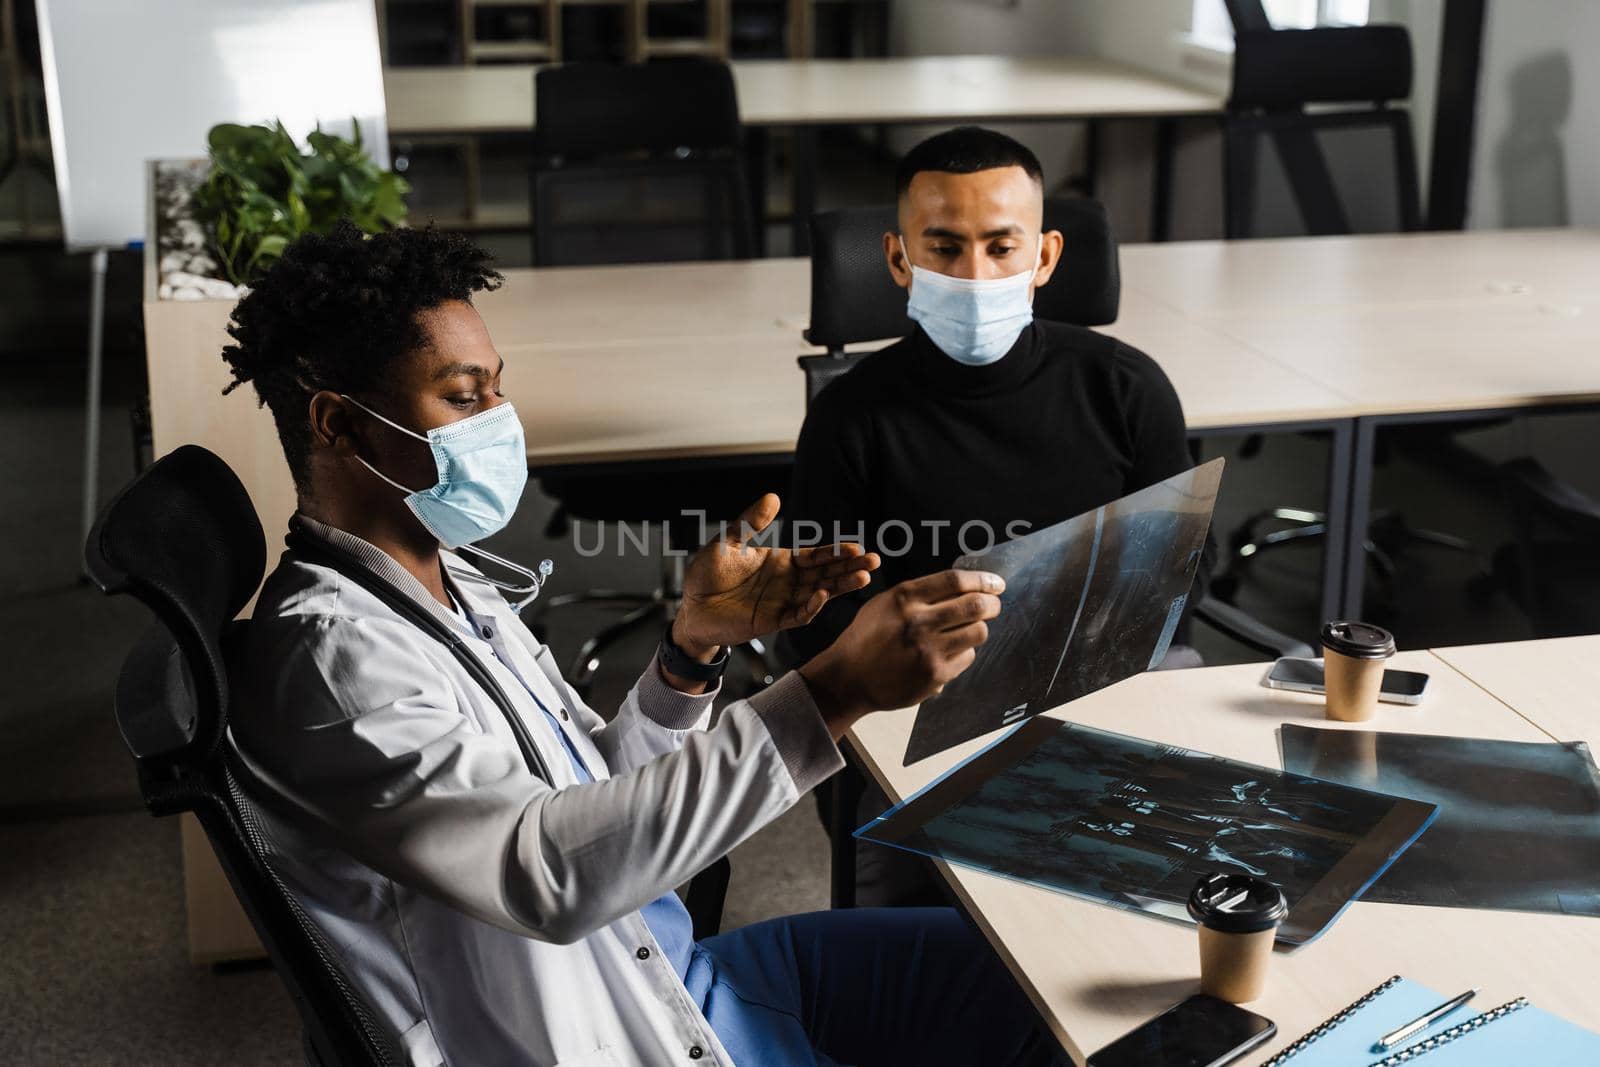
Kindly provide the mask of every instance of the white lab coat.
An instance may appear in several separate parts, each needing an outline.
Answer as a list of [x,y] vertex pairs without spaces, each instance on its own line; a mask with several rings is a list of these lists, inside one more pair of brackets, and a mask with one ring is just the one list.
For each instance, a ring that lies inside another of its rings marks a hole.
[[[640,906],[679,885],[769,822],[843,763],[801,678],[790,674],[750,700],[731,703],[707,730],[713,695],[687,696],[668,687],[652,662],[608,724],[562,680],[551,656],[489,586],[465,579],[452,584],[484,642],[474,651],[511,699],[556,780],[553,787],[529,773],[503,715],[444,646],[331,569],[287,558],[265,582],[236,664],[230,736],[265,811],[272,864],[321,930],[413,1064],[581,1066],[731,1064],[638,912]],[[410,574],[374,545],[299,515],[300,528],[353,554],[450,626],[458,623]],[[597,781],[579,785],[567,755],[521,679],[540,693]],[[447,552],[449,566],[471,570],[470,564]]]

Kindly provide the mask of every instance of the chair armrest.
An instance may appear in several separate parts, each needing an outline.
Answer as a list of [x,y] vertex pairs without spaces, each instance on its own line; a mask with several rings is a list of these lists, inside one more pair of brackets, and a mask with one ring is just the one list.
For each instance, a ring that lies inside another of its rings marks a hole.
[[1275,656],[1315,657],[1316,653],[1309,645],[1269,626],[1238,608],[1212,597],[1205,597],[1194,606],[1194,617],[1226,636],[1260,652]]

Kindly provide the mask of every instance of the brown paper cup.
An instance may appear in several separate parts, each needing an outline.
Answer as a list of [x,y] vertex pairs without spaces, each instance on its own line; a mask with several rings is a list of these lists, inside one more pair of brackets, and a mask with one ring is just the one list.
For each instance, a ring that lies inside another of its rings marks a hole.
[[1225,933],[1202,926],[1198,926],[1202,992],[1236,1004],[1252,1001],[1260,997],[1265,988],[1277,927],[1249,933]]
[[1344,655],[1324,646],[1324,661],[1326,717],[1337,721],[1358,722],[1371,720],[1376,712],[1382,678],[1388,658],[1370,659],[1358,659]]

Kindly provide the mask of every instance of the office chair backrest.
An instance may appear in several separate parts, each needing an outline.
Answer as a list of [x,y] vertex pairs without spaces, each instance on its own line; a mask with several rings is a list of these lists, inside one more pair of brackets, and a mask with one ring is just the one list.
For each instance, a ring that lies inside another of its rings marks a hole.
[[84,554],[90,576],[106,594],[130,594],[150,608],[158,620],[129,654],[117,683],[114,713],[136,763],[142,796],[154,816],[192,812],[201,824],[234,891],[300,1011],[310,1053],[323,1065],[389,1064],[396,1061],[370,1011],[339,970],[331,949],[265,860],[263,825],[252,803],[239,787],[225,739],[229,701],[226,653],[243,624],[233,621],[260,584],[266,558],[262,531],[244,487],[220,459],[199,446],[185,446],[156,462],[113,500],[91,530]]
[[755,253],[755,224],[748,186],[738,153],[739,127],[734,84],[727,64],[708,60],[675,60],[634,66],[576,65],[543,69],[536,74],[537,117],[531,184],[535,265],[544,266],[748,258]]
[[[1227,0],[1235,28],[1233,76],[1225,127],[1225,233],[1229,238],[1408,231],[1420,228],[1422,215],[1409,113],[1389,103],[1409,96],[1414,72],[1409,34],[1402,25],[1379,25],[1291,30],[1272,30],[1259,0]],[[1305,110],[1307,105],[1341,105],[1334,109]]]
[[[821,212],[811,219],[811,301],[809,326],[804,336],[812,343],[836,351],[849,344],[903,337],[911,332],[912,324],[905,314],[907,294],[895,284],[884,261],[882,234],[899,229],[894,205]],[[1107,325],[1116,320],[1120,297],[1120,278],[1117,246],[1103,207],[1093,200],[1046,199],[1043,227],[1064,233],[1063,260],[1048,283],[1035,292],[1034,311],[1037,318],[1086,326]]]
[[633,65],[571,64],[540,69],[535,76],[536,124],[534,134],[536,155],[574,159],[593,159],[639,152],[658,154],[684,149],[704,151],[737,148],[740,130],[735,87],[729,65],[715,60],[687,59]]
[[1312,104],[1373,103],[1409,98],[1413,77],[1413,57],[1408,31],[1397,24],[1291,30],[1255,29],[1236,31],[1231,91],[1228,105],[1229,109],[1280,109]]
[[212,714],[186,722],[165,721],[136,708],[125,709],[131,718],[119,722],[136,758],[204,763],[219,747],[225,725],[221,713],[229,701],[222,642],[226,628],[255,592],[264,571],[265,551],[262,530],[246,491],[226,465],[206,450],[190,445],[160,460],[119,494],[93,527],[84,554],[91,578],[106,593],[130,593],[147,605],[177,643],[187,670],[196,708]]

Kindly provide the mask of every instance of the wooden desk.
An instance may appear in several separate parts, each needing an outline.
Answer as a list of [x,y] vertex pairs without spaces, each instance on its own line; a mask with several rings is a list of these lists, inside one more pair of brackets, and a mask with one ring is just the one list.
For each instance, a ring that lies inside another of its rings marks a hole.
[[[508,366],[506,388],[523,412],[532,467],[707,456],[786,454],[791,451],[804,415],[803,379],[794,362],[798,354],[818,351],[801,340],[809,302],[808,263],[803,258],[744,262],[509,271],[504,288],[477,302]],[[1156,355],[1175,384],[1191,427],[1198,431],[1351,417],[1350,405],[1341,395],[1154,301],[1125,300],[1118,322],[1103,331]],[[716,382],[716,411],[705,409],[705,382]]]
[[[796,249],[806,248],[806,223],[815,208],[815,130],[823,125],[952,123],[1137,118],[1169,122],[1178,117],[1221,114],[1223,98],[1102,59],[1074,57],[929,56],[878,59],[834,59],[752,60],[732,62],[741,122],[750,130],[750,166],[759,204],[765,201],[765,131],[775,127],[795,130],[793,209]],[[391,137],[531,132],[535,125],[534,65],[390,68],[384,72],[388,125]],[[1170,189],[1172,137],[1157,136],[1156,187]],[[1164,240],[1167,214],[1158,197],[1153,209],[1153,237]]]
[[1600,755],[1600,707],[1595,703],[1600,689],[1600,635],[1434,649],[1436,655],[1558,741],[1585,741]]
[[1426,422],[1472,421],[1554,409],[1587,409],[1600,403],[1600,382],[1593,370],[1600,340],[1600,230],[1548,230],[1369,237],[1308,238],[1127,247],[1121,256],[1125,302],[1137,294],[1172,307],[1197,323],[1346,398],[1355,414],[1347,528],[1338,535],[1346,555],[1338,615],[1361,615],[1366,561],[1362,547],[1371,511],[1372,463],[1378,433],[1386,426]]
[[[1267,995],[1250,1007],[1277,1021],[1279,1036],[1250,1062],[1259,1063],[1395,972],[1451,994],[1469,983],[1483,987],[1479,1002],[1489,1007],[1522,995],[1575,1022],[1592,1026],[1600,1008],[1600,923],[1569,916],[1356,903],[1317,941],[1293,953],[1277,953]],[[1090,1053],[1199,988],[1196,936],[1192,929],[943,863],[938,868],[1066,1049],[1079,1064]],[[1284,721],[1337,729],[1349,727],[1323,719],[1320,700],[1261,689],[1262,664],[1142,675],[1069,705],[1073,721],[1277,767],[1276,727]],[[1434,675],[1429,700],[1417,708],[1384,707],[1368,728],[1531,741],[1548,740],[1544,734],[1429,652],[1397,656],[1397,667],[1425,670]],[[993,734],[907,768],[900,765],[914,713],[910,710],[867,717],[850,733],[850,741],[891,799],[900,800],[994,738]]]
[[1562,229],[1396,235],[1182,242],[1174,246],[1128,245],[1121,250],[1122,283],[1192,315],[1262,313],[1294,317],[1308,309],[1382,305],[1401,307],[1434,301],[1494,301],[1525,296],[1528,303],[1561,302],[1594,292],[1600,269],[1600,230]]
[[1497,232],[1186,243],[1174,247],[1130,246],[1122,252],[1123,287],[1162,302],[1304,376],[1348,397],[1364,416],[1505,408],[1600,399],[1600,383],[1592,373],[1592,358],[1600,333],[1600,229]]
[[[1223,99],[1107,60],[1070,57],[931,56],[878,59],[750,60],[732,62],[742,123],[750,127],[898,123],[951,123],[984,121],[1128,117],[1145,118],[1220,114]],[[390,136],[426,134],[530,133],[535,120],[533,64],[499,66],[386,68],[384,75]]]

